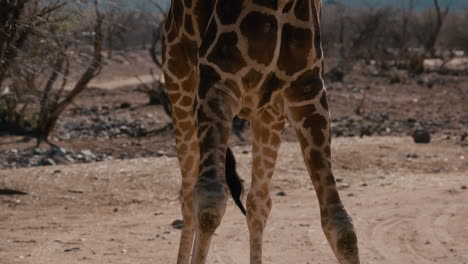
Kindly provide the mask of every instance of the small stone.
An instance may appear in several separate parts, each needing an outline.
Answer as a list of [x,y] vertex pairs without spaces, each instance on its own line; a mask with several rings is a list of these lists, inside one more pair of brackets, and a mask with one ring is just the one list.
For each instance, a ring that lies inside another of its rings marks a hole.
[[74,248],[69,248],[64,250],[64,252],[65,252],[79,251],[81,249],[78,247],[72,247]]
[[45,159],[44,159],[39,162],[39,165],[56,165],[56,163],[53,159],[49,158]]
[[113,211],[114,212],[118,212],[118,208],[114,208]]
[[156,156],[160,157],[163,156],[167,155],[167,152],[163,151],[156,151]]
[[412,137],[415,143],[429,143],[431,139],[430,133],[425,129],[421,128],[417,129],[413,132]]
[[46,153],[48,151],[44,149],[35,148],[37,149],[34,149],[34,154],[38,155],[42,155]]
[[131,106],[131,104],[127,102],[123,102],[122,104],[121,102],[120,108],[130,108]]
[[183,220],[177,219],[175,220],[171,223],[171,226],[176,229],[182,229],[184,227],[184,223]]
[[466,190],[468,187],[466,185],[462,185],[461,188],[462,190]]
[[278,192],[276,195],[281,196],[286,196],[286,193],[283,191]]
[[349,194],[346,195],[350,197],[354,196],[354,194],[353,193],[349,193]]
[[91,150],[90,150],[84,149],[86,150],[81,150],[81,153],[85,156],[89,157],[93,157],[93,158],[95,157]]
[[351,187],[350,186],[350,184],[346,183],[341,183],[338,187],[339,190],[347,188]]

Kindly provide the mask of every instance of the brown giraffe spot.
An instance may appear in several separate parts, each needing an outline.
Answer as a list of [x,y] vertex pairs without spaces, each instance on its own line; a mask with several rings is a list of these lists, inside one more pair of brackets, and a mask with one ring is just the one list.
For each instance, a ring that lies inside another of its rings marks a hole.
[[[186,189],[190,187],[191,186],[191,182],[185,181],[183,181],[182,184],[182,189]],[[182,190],[181,191],[182,193]]]
[[310,11],[309,5],[309,1],[311,0],[300,0],[298,1],[297,1],[294,9],[294,13],[297,18],[304,21],[308,21],[309,19],[309,9]]
[[254,201],[254,195],[251,194],[253,193],[249,193],[247,197],[247,206],[249,211],[255,212],[257,209],[256,205]]
[[341,201],[338,192],[336,188],[328,188],[326,192],[326,200],[327,204],[336,204],[341,203]]
[[267,156],[273,159],[276,159],[277,152],[268,148],[264,148],[263,152],[265,155],[266,156]]
[[277,10],[278,6],[278,0],[254,0],[253,2],[258,5],[269,8],[275,10]]
[[192,71],[187,79],[182,82],[182,86],[183,90],[192,94],[195,93],[196,90],[198,86],[198,77],[196,71]]
[[321,99],[320,97],[320,102],[322,106],[325,110],[328,110],[329,108],[327,99],[325,90],[322,94]]
[[256,178],[259,179],[263,179],[265,174],[264,170],[260,167],[258,167],[254,169],[254,173]]
[[313,171],[315,172],[312,172],[311,178],[313,182],[319,182],[320,180],[320,176],[317,172]]
[[246,65],[246,63],[237,45],[238,43],[238,38],[235,32],[227,32],[221,34],[218,38],[218,40],[213,48],[212,52],[208,55],[207,60],[215,64],[224,72],[235,74]]
[[265,188],[265,184],[263,184],[255,193],[257,197],[258,198],[259,198],[263,200],[267,197],[268,188]]
[[182,24],[183,16],[183,9],[184,11],[182,0],[174,0],[172,1],[172,5],[173,5],[171,10],[173,14],[173,17],[176,29],[177,28],[181,28]]
[[182,143],[183,144],[179,144],[177,147],[177,150],[178,154],[182,156],[183,155],[186,153],[187,153],[188,147],[186,144]]
[[189,131],[188,129],[184,138],[185,141],[189,141],[196,133],[196,127],[193,125],[189,127]]
[[267,206],[270,210],[272,206],[272,201],[273,200],[269,199],[267,201]]
[[204,35],[208,22],[212,16],[215,2],[215,0],[206,0],[200,1],[200,0],[196,2],[196,6],[194,8],[193,13],[197,15],[197,22],[199,31],[202,36]]
[[206,55],[207,51],[211,46],[215,40],[216,39],[217,31],[217,25],[215,20],[212,20],[207,29],[205,34],[204,35],[202,43],[200,47],[199,54],[200,57],[204,57]]
[[288,13],[292,8],[294,1],[289,1],[284,7],[282,11],[283,15],[285,13]]
[[242,78],[242,85],[243,85],[245,90],[249,91],[251,89],[256,87],[260,81],[262,77],[262,74],[259,72],[252,69]]
[[324,152],[326,156],[327,157],[331,157],[331,150],[329,145],[324,148]]
[[270,137],[270,133],[267,128],[262,128],[261,135],[261,140],[262,144],[268,144]]
[[183,131],[187,131],[192,125],[192,122],[190,121],[179,121],[178,123],[177,121],[177,126],[183,130]]
[[335,183],[335,179],[333,175],[332,174],[328,174],[325,179],[325,184],[328,185],[334,185]]
[[216,10],[217,16],[221,23],[226,25],[235,23],[240,15],[241,12],[243,7],[243,0],[218,0],[217,3]]
[[324,168],[324,159],[322,155],[319,151],[315,150],[311,150],[309,154],[310,155],[309,157],[311,165],[314,170],[319,170],[323,168]]
[[194,165],[194,158],[191,154],[190,156],[188,156],[184,162],[184,165],[182,166],[189,168],[190,168],[194,167],[195,163]]
[[263,162],[264,166],[267,168],[274,168],[275,163],[269,161],[264,159]]
[[316,59],[322,59],[323,56],[321,46],[321,42],[320,25],[319,14],[316,7],[315,0],[312,5],[313,24],[314,26],[314,43],[316,54]]
[[304,128],[310,128],[311,130],[313,141],[315,145],[321,147],[325,140],[325,137],[322,131],[322,130],[327,128],[327,119],[326,119],[322,116],[316,113],[315,113],[306,118],[306,119],[303,124]]
[[192,65],[196,65],[198,60],[198,46],[196,42],[192,40],[189,39],[186,35],[187,34],[183,34],[181,40],[181,42],[184,47],[186,56],[187,56],[192,64]]
[[176,104],[179,99],[181,98],[181,94],[179,93],[168,93],[168,96],[170,100],[173,104]]
[[285,95],[288,101],[293,102],[298,102],[312,99],[316,97],[323,89],[323,82],[320,75],[320,70],[317,66],[314,69],[308,70],[303,73],[294,81],[293,81],[289,87],[285,89]]
[[193,98],[189,96],[183,96],[180,102],[179,103],[181,106],[186,107],[192,105],[193,101]]
[[268,103],[270,100],[272,96],[273,92],[274,92],[281,89],[285,83],[285,81],[278,78],[275,73],[271,73],[266,79],[264,83],[262,85],[260,89],[261,96],[259,101],[258,108],[259,108]]
[[246,37],[248,45],[248,56],[260,64],[266,65],[270,64],[273,58],[274,53],[277,41],[277,37],[278,25],[275,17],[270,15],[265,14],[258,12],[252,12],[247,15],[240,24],[241,33]]
[[205,98],[210,88],[216,83],[220,81],[220,77],[219,75],[214,68],[205,65],[201,65],[199,66],[200,76],[200,80],[199,84],[198,95],[203,99]]
[[277,131],[281,131],[282,130],[284,126],[284,122],[281,121],[281,122],[274,124],[271,126],[273,130]]
[[272,123],[275,119],[274,118],[269,111],[263,111],[262,116],[261,114],[261,119],[263,123],[268,124]]
[[270,140],[270,144],[274,146],[276,146],[280,144],[281,140],[280,136],[274,133],[272,133]]
[[284,24],[282,31],[282,36],[280,52],[278,61],[278,65],[279,69],[285,72],[286,74],[291,75],[300,70],[304,69],[307,65],[307,60],[312,42],[312,32],[308,29],[295,27],[289,24]]
[[197,150],[199,149],[199,145],[197,141],[194,141],[190,146],[190,148],[192,151]]
[[297,135],[302,149],[304,149],[309,145],[308,141],[304,135],[301,130],[297,130]]
[[173,20],[172,11],[170,10],[167,15],[166,22],[165,20],[164,28],[165,32],[168,32],[171,28]]
[[194,31],[192,20],[192,17],[189,15],[185,15],[184,26],[186,32],[191,35],[194,35],[195,32]]
[[169,59],[168,66],[169,71],[176,76],[180,78],[181,78],[188,75],[191,69],[192,69],[187,57],[186,50],[185,51],[184,43],[180,42],[177,43],[170,48],[169,54],[171,58]]
[[295,122],[299,122],[305,117],[309,116],[317,111],[314,105],[312,104],[307,104],[309,105],[305,105],[291,108],[291,114],[292,118]]
[[185,110],[177,106],[174,106],[173,109],[174,114],[177,119],[179,120],[186,119],[184,118],[188,117],[188,112]]

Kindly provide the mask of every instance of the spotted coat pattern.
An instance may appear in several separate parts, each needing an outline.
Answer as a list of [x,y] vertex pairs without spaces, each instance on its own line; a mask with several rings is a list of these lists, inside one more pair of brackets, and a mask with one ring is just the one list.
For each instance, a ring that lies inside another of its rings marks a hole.
[[182,176],[180,195],[185,226],[182,231],[177,264],[204,264],[206,260],[211,239],[225,212],[228,191],[225,180],[225,157],[232,119],[236,114],[251,121],[253,140],[252,185],[247,196],[247,222],[250,235],[250,263],[262,263],[262,237],[272,205],[270,194],[270,184],[280,144],[283,126],[287,120],[296,130],[306,165],[317,195],[320,207],[322,228],[336,257],[341,264],[359,264],[357,240],[352,222],[341,201],[336,186],[332,170],[330,144],[330,119],[323,79],[323,55],[320,37],[321,1],[316,0],[173,0],[164,29],[163,60],[167,92],[172,105],[177,150]]

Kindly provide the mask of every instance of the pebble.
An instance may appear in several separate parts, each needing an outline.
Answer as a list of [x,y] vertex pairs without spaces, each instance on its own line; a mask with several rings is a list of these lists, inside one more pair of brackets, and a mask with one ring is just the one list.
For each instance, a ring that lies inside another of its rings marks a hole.
[[177,219],[175,220],[171,223],[171,226],[176,229],[182,229],[184,227],[184,223],[183,220]]

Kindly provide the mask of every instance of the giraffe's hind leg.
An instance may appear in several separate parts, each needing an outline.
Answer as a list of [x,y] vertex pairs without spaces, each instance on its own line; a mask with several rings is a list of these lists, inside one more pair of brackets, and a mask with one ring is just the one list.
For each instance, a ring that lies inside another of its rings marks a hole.
[[281,140],[281,133],[284,126],[284,118],[270,109],[262,112],[257,119],[252,121],[251,125],[253,134],[253,151],[252,177],[251,188],[247,197],[247,220],[250,236],[250,264],[262,264],[262,245],[263,233],[272,205],[270,194],[270,182],[274,169]]
[[213,81],[213,72],[207,72],[202,69],[200,73],[200,87],[198,91],[196,115],[200,153],[199,176],[193,190],[193,204],[196,223],[196,231],[195,242],[192,255],[192,264],[205,264],[212,236],[219,225],[225,212],[228,193],[228,189],[225,177],[225,164],[228,139],[230,135],[232,120],[238,108],[238,100],[223,83],[217,80]]
[[351,218],[346,211],[343,205],[338,192],[332,170],[330,145],[331,141],[330,127],[331,127],[325,90],[321,89],[316,98],[321,100],[310,100],[311,103],[301,104],[296,105],[290,104],[287,108],[289,120],[295,129],[297,133],[305,162],[319,201],[322,227],[330,245],[340,264],[360,264],[357,243],[357,239]]

